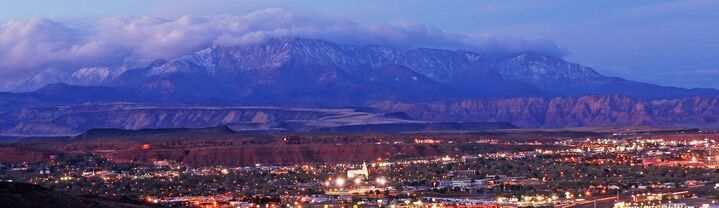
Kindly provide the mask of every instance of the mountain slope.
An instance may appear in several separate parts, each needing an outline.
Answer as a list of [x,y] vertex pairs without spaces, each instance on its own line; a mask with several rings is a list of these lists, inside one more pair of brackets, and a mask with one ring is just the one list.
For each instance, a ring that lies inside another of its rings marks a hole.
[[23,183],[0,182],[0,203],[3,207],[14,208],[12,207],[23,208],[84,208],[97,207],[120,208],[134,208],[157,207],[163,207],[156,205],[133,199],[127,198],[112,198],[90,195],[75,195],[58,191],[54,191],[40,186]]

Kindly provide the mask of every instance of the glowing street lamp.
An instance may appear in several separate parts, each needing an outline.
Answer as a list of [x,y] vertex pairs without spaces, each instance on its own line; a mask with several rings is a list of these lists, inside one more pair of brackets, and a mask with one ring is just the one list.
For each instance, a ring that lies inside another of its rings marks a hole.
[[341,178],[337,178],[335,182],[336,185],[340,187],[344,186],[345,184],[345,179]]
[[387,182],[385,178],[381,177],[382,178],[377,178],[375,182],[380,185],[385,185]]

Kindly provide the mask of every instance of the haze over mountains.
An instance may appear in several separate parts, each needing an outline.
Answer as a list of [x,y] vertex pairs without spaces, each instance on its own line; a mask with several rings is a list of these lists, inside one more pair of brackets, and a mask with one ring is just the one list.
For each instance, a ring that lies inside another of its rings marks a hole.
[[[75,134],[87,128],[83,122],[93,121],[93,128],[190,128],[238,124],[239,120],[228,119],[228,112],[196,115],[187,110],[177,111],[178,106],[279,106],[290,112],[293,107],[314,108],[354,108],[382,121],[387,113],[403,112],[403,121],[440,122],[498,122],[526,128],[622,125],[659,125],[719,128],[719,91],[714,89],[690,89],[661,86],[604,76],[585,66],[535,52],[526,52],[500,57],[469,52],[422,48],[403,51],[380,45],[359,46],[338,44],[322,40],[297,38],[277,38],[259,44],[231,47],[213,47],[169,60],[158,60],[144,67],[106,67],[88,66],[69,75],[57,76],[65,83],[51,84],[29,93],[0,93],[0,132],[7,134]],[[241,122],[272,129],[277,125],[259,125],[294,120],[310,121],[314,119],[285,118],[279,113],[258,121],[251,119]],[[136,111],[154,103],[153,113]],[[261,114],[245,112],[242,116],[252,118]],[[332,126],[337,127],[349,121],[342,121]],[[28,130],[32,123],[39,127]],[[142,124],[127,124],[133,120]],[[298,130],[291,128],[280,128],[284,130]]]

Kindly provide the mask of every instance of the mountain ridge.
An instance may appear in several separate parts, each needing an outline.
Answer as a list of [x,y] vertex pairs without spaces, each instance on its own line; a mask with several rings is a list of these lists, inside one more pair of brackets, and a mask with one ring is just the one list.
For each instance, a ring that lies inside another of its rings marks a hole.
[[[497,58],[462,50],[418,48],[403,51],[380,45],[361,46],[338,44],[323,40],[298,38],[274,38],[261,43],[239,46],[213,46],[190,54],[167,60],[159,60],[143,67],[119,67],[113,71],[106,67],[85,67],[76,71],[66,83],[133,89],[140,91],[156,91],[145,97],[163,97],[169,102],[174,102],[177,97],[207,94],[207,98],[197,97],[193,100],[219,100],[222,94],[235,94],[239,97],[255,98],[280,94],[299,93],[283,91],[281,89],[314,88],[332,87],[340,89],[327,99],[336,100],[364,86],[370,85],[372,89],[383,89],[394,95],[402,94],[417,100],[427,100],[424,95],[437,95],[426,91],[394,93],[390,92],[403,89],[384,82],[372,82],[378,79],[394,79],[399,86],[410,84],[424,85],[428,88],[444,88],[446,92],[457,92],[451,96],[440,93],[444,97],[436,100],[459,98],[501,98],[534,96],[545,97],[557,97],[580,96],[592,94],[620,94],[648,100],[704,96],[719,97],[719,91],[714,89],[667,87],[604,76],[590,68],[558,58],[530,51],[510,55]],[[388,67],[406,69],[406,74],[383,74]],[[348,102],[356,105],[363,102]],[[238,100],[226,99],[231,103]]]
[[705,98],[701,97],[647,101],[619,95],[592,95],[583,97],[552,98],[530,97],[413,103],[389,100],[372,103],[365,109],[337,108],[331,109],[286,107],[248,106],[200,106],[168,104],[137,104],[131,103],[87,104],[71,106],[27,108],[0,113],[0,135],[75,135],[87,130],[105,128],[128,129],[206,128],[226,125],[238,131],[365,131],[378,130],[387,131],[393,127],[408,131],[426,129],[485,130],[489,128],[556,128],[598,126],[657,126],[719,129],[719,98]]
[[[215,46],[176,58],[156,61],[142,67],[86,67],[76,71],[66,83],[49,84],[33,92],[21,93],[0,93],[0,131],[20,133],[39,132],[73,134],[90,128],[118,128],[122,129],[179,127],[200,128],[230,124],[219,122],[196,125],[198,121],[151,119],[155,115],[173,116],[184,115],[210,116],[212,121],[221,121],[222,117],[201,114],[204,109],[178,110],[177,106],[270,106],[287,108],[336,109],[362,109],[374,113],[406,113],[408,122],[506,122],[522,128],[545,128],[616,125],[650,125],[717,128],[719,115],[719,91],[714,89],[691,89],[668,87],[604,76],[589,67],[531,51],[500,57],[493,57],[468,51],[420,48],[403,51],[380,45],[359,46],[338,44],[323,40],[296,38],[277,38],[262,43],[240,46]],[[132,105],[165,105],[156,112],[145,114],[118,108],[97,116],[89,110],[79,110],[80,117],[52,117],[25,120],[12,117],[20,112],[27,116],[50,115],[65,112],[69,109],[93,109],[125,102]],[[307,130],[307,126],[327,123],[305,118],[299,123],[243,124],[237,127],[243,129],[284,129]],[[346,124],[325,126],[329,129],[349,129]],[[278,118],[293,114],[277,113]],[[353,125],[375,125],[371,123],[354,123]]]
[[636,126],[648,125],[655,126],[692,127],[719,128],[719,99],[697,97],[681,99],[672,99],[645,101],[626,96],[616,95],[591,95],[579,97],[530,98],[486,99],[425,103],[420,104],[389,101],[376,103],[370,106],[382,110],[404,112],[414,119],[463,121],[467,120],[491,122],[506,121],[523,128],[554,128],[592,126],[609,126],[613,125]]

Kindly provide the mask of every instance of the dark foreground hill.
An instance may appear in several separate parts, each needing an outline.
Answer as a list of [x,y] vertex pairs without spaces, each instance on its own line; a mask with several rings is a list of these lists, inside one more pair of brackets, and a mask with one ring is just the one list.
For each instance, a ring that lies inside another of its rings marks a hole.
[[74,195],[52,190],[39,186],[30,184],[22,183],[0,182],[0,207],[7,208],[94,208],[98,207],[111,208],[138,208],[161,207],[155,205],[132,199],[126,198],[110,198],[91,195]]

